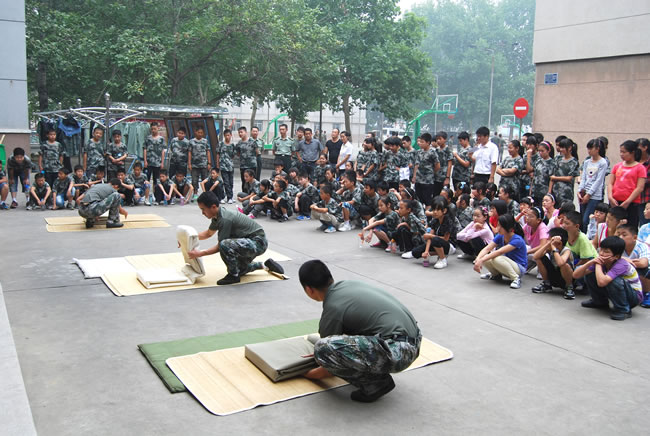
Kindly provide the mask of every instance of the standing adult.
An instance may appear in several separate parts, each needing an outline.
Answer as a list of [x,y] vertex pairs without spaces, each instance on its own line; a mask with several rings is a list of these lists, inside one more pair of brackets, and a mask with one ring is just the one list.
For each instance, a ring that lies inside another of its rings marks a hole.
[[476,133],[477,139],[477,147],[472,156],[473,161],[475,162],[474,171],[474,183],[478,181],[482,181],[486,183],[493,183],[499,156],[499,151],[497,145],[490,141],[489,136],[490,132],[488,128],[484,126],[477,129]]
[[205,217],[211,220],[209,228],[198,235],[199,240],[206,240],[218,232],[218,243],[213,247],[206,250],[196,249],[188,252],[188,256],[193,259],[204,256],[219,253],[228,271],[226,276],[217,281],[217,285],[225,285],[239,283],[242,276],[250,272],[266,267],[269,271],[280,274],[284,273],[283,268],[276,262],[269,258],[264,263],[252,261],[258,256],[262,254],[267,250],[268,244],[263,228],[255,221],[240,213],[220,206],[218,197],[212,191],[201,193],[197,201],[199,207]]
[[241,140],[235,145],[235,150],[240,160],[240,176],[242,185],[245,183],[244,174],[247,169],[251,169],[257,175],[257,143],[249,137],[245,125],[238,128],[238,134]]
[[257,147],[256,152],[256,180],[260,180],[262,168],[262,159],[261,155],[264,148],[264,143],[262,139],[258,138],[259,134],[259,129],[254,125],[251,129],[251,138],[255,143]]
[[304,128],[305,139],[298,144],[298,158],[302,166],[303,171],[307,172],[310,177],[312,176],[318,158],[323,148],[322,143],[317,139],[313,139],[313,133],[311,128]]
[[274,138],[272,151],[276,159],[282,160],[284,167],[284,171],[288,173],[291,166],[291,156],[293,140],[287,136],[288,130],[288,126],[285,124],[281,124],[279,127],[280,137],[275,139]]
[[339,176],[345,172],[345,165],[348,161],[352,162],[352,156],[354,148],[351,142],[351,135],[349,131],[344,131],[340,134],[342,142],[336,166]]
[[311,260],[304,263],[299,270],[299,278],[304,291],[312,299],[324,304],[319,326],[320,340],[314,345],[314,357],[319,366],[305,374],[306,378],[319,379],[335,374],[359,389],[351,393],[351,399],[360,402],[373,402],[393,389],[395,385],[390,373],[400,372],[409,367],[419,354],[421,341],[421,334],[416,321],[410,311],[388,292],[359,281],[347,280],[335,282],[327,266],[321,260]]
[[327,153],[329,162],[332,165],[337,165],[338,159],[343,142],[340,136],[340,132],[338,128],[333,128],[331,132],[331,139],[326,142],[324,152]]

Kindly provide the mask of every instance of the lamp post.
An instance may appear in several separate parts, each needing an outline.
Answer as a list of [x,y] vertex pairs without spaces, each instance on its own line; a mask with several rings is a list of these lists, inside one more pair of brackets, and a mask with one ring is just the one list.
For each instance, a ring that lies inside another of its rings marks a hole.
[[438,107],[437,103],[438,95],[439,83],[439,79],[438,74],[434,74],[436,80],[435,95],[436,96],[434,102],[436,106],[434,114],[434,132],[437,133],[437,113]]
[[491,53],[491,65],[490,86],[489,101],[488,124],[488,128],[491,128],[492,102],[493,94],[493,89],[494,69],[494,65],[495,53],[494,49],[490,49]]

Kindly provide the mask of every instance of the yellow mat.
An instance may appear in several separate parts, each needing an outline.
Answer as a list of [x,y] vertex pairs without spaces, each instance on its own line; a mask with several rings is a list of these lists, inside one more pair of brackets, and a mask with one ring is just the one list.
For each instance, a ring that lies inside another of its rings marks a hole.
[[105,222],[97,222],[92,228],[88,229],[86,228],[84,223],[61,225],[53,225],[47,224],[46,228],[48,232],[72,232],[91,231],[133,229],[157,228],[170,227],[170,225],[165,221],[125,221],[123,227],[107,229]]
[[[78,215],[76,216],[50,217],[45,218],[46,223],[53,226],[59,225],[85,224],[85,219]],[[155,214],[129,214],[126,219],[122,219],[123,222],[161,221],[165,219]],[[97,223],[107,220],[107,213],[97,218]]]
[[[182,253],[174,253],[147,255],[131,256],[126,257],[127,261],[135,268],[133,272],[120,271],[116,272],[106,271],[101,277],[104,282],[116,296],[127,296],[210,287],[217,286],[216,282],[228,273],[225,265],[218,254],[202,257],[206,272],[205,276],[197,279],[196,283],[187,285],[150,289],[145,288],[137,278],[136,270],[157,269],[180,269],[184,264]],[[272,274],[264,270],[259,270],[242,276],[240,284],[253,282],[285,279],[285,276]],[[256,261],[264,261],[269,258],[279,261],[291,260],[288,257],[268,249],[263,255],[257,257]]]
[[[280,382],[274,383],[244,357],[244,346],[229,349],[206,352],[185,356],[169,358],[166,362],[169,367],[187,388],[207,410],[216,415],[227,415],[251,409],[261,405],[268,405],[342,386],[347,384],[344,380],[334,377],[318,380],[310,380],[303,377],[298,377]],[[406,370],[410,370],[451,359],[454,355],[451,351],[427,339],[423,339],[418,359]]]

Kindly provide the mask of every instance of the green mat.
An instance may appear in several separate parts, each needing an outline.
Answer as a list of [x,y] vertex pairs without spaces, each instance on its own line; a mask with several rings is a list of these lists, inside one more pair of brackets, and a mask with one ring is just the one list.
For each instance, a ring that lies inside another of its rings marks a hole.
[[176,393],[186,391],[185,387],[167,366],[165,362],[168,358],[243,346],[247,344],[269,341],[314,333],[318,331],[319,320],[304,321],[234,332],[163,342],[137,345],[138,347],[171,393]]

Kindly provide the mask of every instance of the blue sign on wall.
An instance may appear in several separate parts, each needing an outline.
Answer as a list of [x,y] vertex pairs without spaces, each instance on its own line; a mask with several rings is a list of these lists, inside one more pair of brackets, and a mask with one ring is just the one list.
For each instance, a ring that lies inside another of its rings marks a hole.
[[556,85],[558,82],[558,73],[548,73],[544,75],[544,84],[547,85]]

